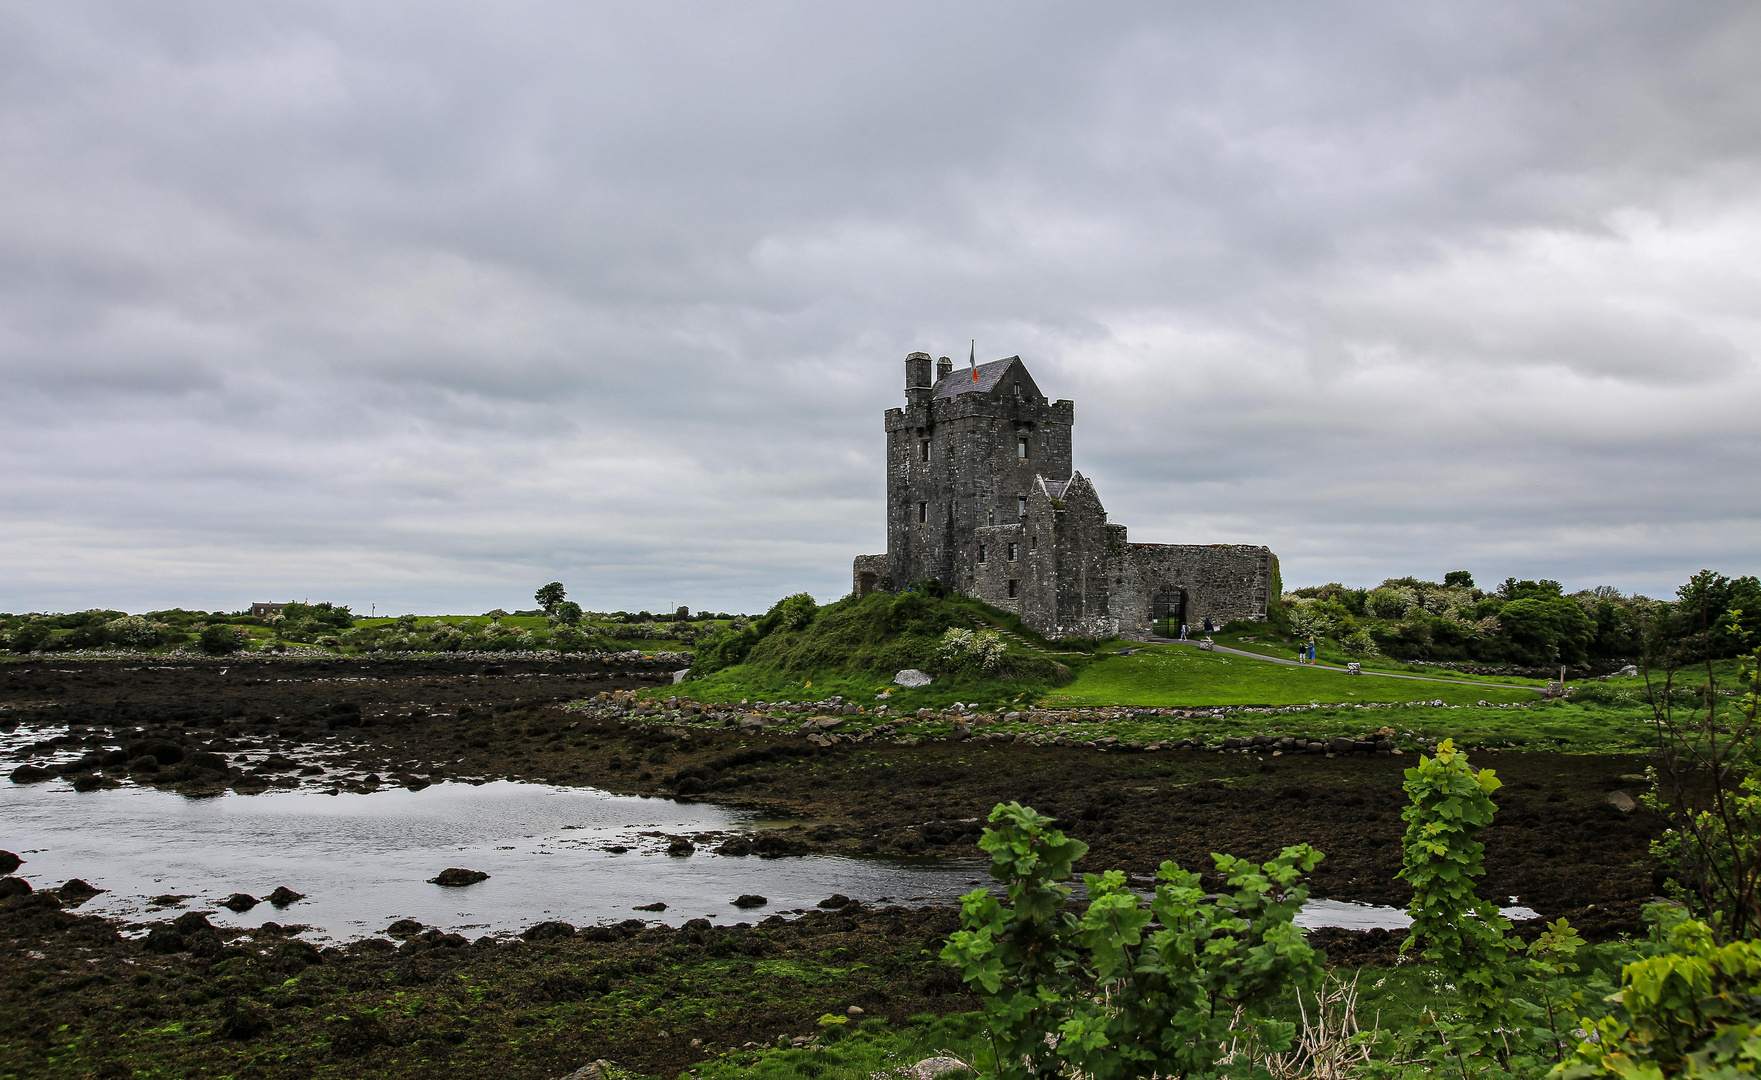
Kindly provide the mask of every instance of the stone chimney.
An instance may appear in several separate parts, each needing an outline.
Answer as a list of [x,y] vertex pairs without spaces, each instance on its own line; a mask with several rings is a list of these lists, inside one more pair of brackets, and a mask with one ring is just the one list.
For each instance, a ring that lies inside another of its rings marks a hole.
[[905,363],[906,373],[905,386],[906,396],[909,404],[913,405],[928,404],[932,387],[930,376],[931,357],[927,353],[913,352],[907,356]]
[[938,380],[948,377],[952,373],[953,365],[951,358],[944,356],[938,359],[936,363],[936,375]]

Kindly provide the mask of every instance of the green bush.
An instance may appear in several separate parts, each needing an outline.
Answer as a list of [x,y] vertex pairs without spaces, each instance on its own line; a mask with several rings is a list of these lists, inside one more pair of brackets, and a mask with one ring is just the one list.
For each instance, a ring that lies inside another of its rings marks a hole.
[[307,624],[321,628],[349,629],[354,625],[354,619],[348,605],[339,606],[326,601],[315,604],[293,602],[285,605],[281,613],[287,623],[297,626]]
[[812,622],[818,611],[818,605],[811,595],[804,593],[797,593],[781,599],[755,624],[760,634],[765,635],[777,631],[792,631],[805,629]]
[[1083,875],[1090,905],[1080,916],[1064,907],[1071,890],[1061,884],[1088,846],[1051,828],[1053,820],[1015,802],[995,807],[979,845],[992,856],[991,875],[1006,885],[1007,905],[982,888],[962,898],[962,930],[952,935],[942,953],[981,998],[994,1046],[993,1075],[1010,1080],[1078,1073],[1100,1080],[1153,1076],[1214,1077],[1226,1052],[1245,1043],[1251,1057],[1289,1050],[1296,1026],[1270,1017],[1273,1004],[1293,991],[1317,985],[1322,961],[1292,920],[1308,897],[1300,878],[1324,858],[1308,845],[1296,845],[1262,866],[1226,855],[1212,855],[1226,891],[1208,897],[1199,876],[1163,861],[1154,898],[1144,907],[1120,871]]
[[239,651],[245,645],[246,635],[241,629],[227,624],[214,624],[206,627],[199,633],[198,644],[202,651],[211,655],[226,655]]
[[27,653],[37,650],[51,638],[53,631],[48,623],[39,619],[32,619],[12,631],[9,636],[8,645],[14,652]]
[[1646,909],[1653,922],[1653,955],[1625,966],[1613,1016],[1580,1019],[1583,1037],[1572,1060],[1553,1071],[1561,1080],[1661,1080],[1666,1077],[1688,1080],[1726,1080],[1755,1075],[1761,1062],[1761,946],[1749,939],[1718,946],[1709,926],[1663,904]]
[[1573,703],[1600,706],[1630,706],[1642,704],[1644,700],[1643,696],[1633,690],[1597,681],[1592,681],[1574,687],[1570,694],[1570,699]]

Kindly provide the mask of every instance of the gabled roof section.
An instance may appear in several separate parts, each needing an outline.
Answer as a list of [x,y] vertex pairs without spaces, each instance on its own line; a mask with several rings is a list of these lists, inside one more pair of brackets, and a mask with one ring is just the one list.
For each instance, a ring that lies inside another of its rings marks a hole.
[[1061,481],[1052,481],[1040,476],[1039,481],[1049,498],[1061,499],[1070,482],[1069,480]]
[[[1005,384],[1018,380],[1022,385],[1023,393],[1036,399],[1043,398],[1018,355],[978,365],[976,369],[977,380],[973,379],[973,369],[956,367],[951,374],[934,382],[932,397],[937,399],[957,397],[969,393],[993,393],[1001,389],[1010,393],[1013,389]],[[1014,379],[1009,378],[1012,369],[1017,373]]]

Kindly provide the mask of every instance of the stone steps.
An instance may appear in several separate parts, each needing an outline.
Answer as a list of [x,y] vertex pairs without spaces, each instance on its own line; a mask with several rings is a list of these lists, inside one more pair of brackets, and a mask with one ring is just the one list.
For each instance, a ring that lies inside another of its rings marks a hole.
[[1004,626],[980,617],[976,620],[987,628],[991,629],[1015,643],[1025,650],[1046,656],[1079,656],[1084,654],[1073,652],[1054,652],[1034,644]]

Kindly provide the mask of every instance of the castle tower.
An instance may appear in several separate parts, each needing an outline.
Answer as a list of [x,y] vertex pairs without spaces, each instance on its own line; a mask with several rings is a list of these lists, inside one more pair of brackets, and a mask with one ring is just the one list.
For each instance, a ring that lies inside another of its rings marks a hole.
[[960,369],[947,356],[933,362],[927,353],[913,352],[905,360],[905,406],[886,410],[888,553],[857,557],[853,567],[853,589],[858,596],[879,589],[898,591],[927,578],[1011,612],[1048,637],[1150,634],[1153,618],[1177,609],[1189,619],[1264,618],[1268,595],[1277,596],[1277,562],[1267,548],[1242,545],[1128,545],[1124,526],[1110,523],[1093,484],[1072,469],[1073,402],[1047,400],[1018,356]]

